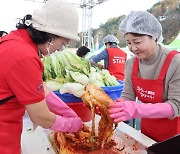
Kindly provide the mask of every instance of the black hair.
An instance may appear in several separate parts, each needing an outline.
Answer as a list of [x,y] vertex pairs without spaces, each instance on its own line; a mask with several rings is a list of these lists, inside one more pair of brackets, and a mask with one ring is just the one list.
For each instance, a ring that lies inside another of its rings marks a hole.
[[19,29],[27,29],[29,33],[30,36],[35,44],[42,44],[48,41],[51,41],[54,35],[53,34],[49,34],[49,33],[37,30],[31,25],[33,24],[28,25],[25,23],[29,20],[32,20],[32,15],[28,14],[22,19],[19,19],[19,21],[16,25],[16,28]]
[[0,31],[0,37],[4,35],[2,34],[9,34],[5,31]]
[[80,57],[81,57],[85,56],[89,51],[90,53],[90,49],[85,46],[80,46],[82,47],[79,47],[76,54]]
[[112,44],[116,44],[117,46],[117,43],[116,42],[106,42],[105,45],[107,45],[107,43],[111,46]]

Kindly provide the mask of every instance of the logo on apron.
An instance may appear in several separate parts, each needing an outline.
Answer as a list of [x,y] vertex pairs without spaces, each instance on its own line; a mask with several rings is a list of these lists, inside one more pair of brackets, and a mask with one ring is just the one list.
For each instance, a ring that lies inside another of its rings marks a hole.
[[139,86],[137,86],[137,91],[141,96],[142,97],[147,98],[154,99],[155,93],[156,92],[145,90]]
[[39,85],[37,89],[38,94],[39,93],[43,93],[44,91],[43,83],[39,84]]

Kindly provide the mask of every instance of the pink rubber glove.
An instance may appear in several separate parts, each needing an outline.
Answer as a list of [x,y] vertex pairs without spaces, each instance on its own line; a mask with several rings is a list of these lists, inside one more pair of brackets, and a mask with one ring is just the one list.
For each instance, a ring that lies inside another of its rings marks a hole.
[[53,92],[51,92],[46,96],[45,100],[46,98],[46,101],[47,105],[51,112],[52,111],[54,113],[55,113],[64,117],[77,117],[77,114],[67,105]]
[[139,103],[132,101],[127,101],[117,102],[117,101],[111,104],[110,103],[109,114],[110,112],[110,117],[114,119],[114,122],[126,121],[135,118],[172,118],[174,113],[173,109],[171,105],[167,103],[158,103],[154,104],[150,103]]
[[79,131],[82,127],[82,122],[80,118],[76,113],[57,96],[54,92],[51,92],[45,97],[48,108],[54,113],[58,115],[56,115],[56,120],[54,124],[52,125],[50,129],[63,132],[75,132]]
[[53,130],[54,130],[62,132],[68,132],[72,133],[73,132],[78,132],[81,128],[82,130],[82,123],[80,118],[78,117],[65,118],[61,116],[57,115],[56,116],[56,120],[54,124],[52,125],[50,129]]
[[117,102],[127,101],[123,98],[121,97],[116,100],[114,101]]

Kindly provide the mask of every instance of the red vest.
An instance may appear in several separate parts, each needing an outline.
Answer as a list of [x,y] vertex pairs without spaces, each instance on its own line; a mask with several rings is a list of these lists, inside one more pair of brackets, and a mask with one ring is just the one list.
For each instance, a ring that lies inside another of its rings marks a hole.
[[127,54],[119,48],[107,48],[109,58],[107,59],[109,59],[108,64],[108,70],[112,76],[113,74],[117,79],[118,80],[124,80],[124,75],[125,65]]
[[[132,80],[135,92],[138,99],[144,103],[156,103],[163,102],[162,97],[163,99],[164,79],[165,77],[170,63],[172,59],[178,52],[176,51],[171,51],[168,55],[163,65],[159,75],[157,79],[143,79],[138,76],[139,65],[139,61],[136,57],[133,67],[132,74]],[[167,118],[160,118],[156,119],[144,118],[141,119],[141,129],[142,133],[143,133],[149,137],[159,142],[167,139],[174,136],[175,135],[180,133],[180,117],[171,120]]]

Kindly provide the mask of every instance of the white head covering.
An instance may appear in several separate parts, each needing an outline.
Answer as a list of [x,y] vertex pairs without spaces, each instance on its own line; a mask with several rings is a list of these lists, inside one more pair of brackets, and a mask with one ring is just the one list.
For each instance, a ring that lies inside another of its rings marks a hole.
[[37,10],[33,12],[32,17],[32,26],[36,29],[40,31],[48,32],[48,33],[63,37],[72,40],[79,41],[80,39],[78,36],[78,15],[77,11],[73,5],[63,0],[51,0],[46,3],[45,4],[41,10]]
[[113,42],[117,44],[119,43],[119,40],[113,35],[108,35],[104,37],[103,42],[104,44],[108,42],[112,42],[113,44]]
[[149,35],[157,39],[157,42],[162,42],[163,40],[162,31],[162,27],[158,20],[151,14],[145,11],[132,11],[120,24],[119,30],[124,34],[127,33],[131,33],[144,34]]

